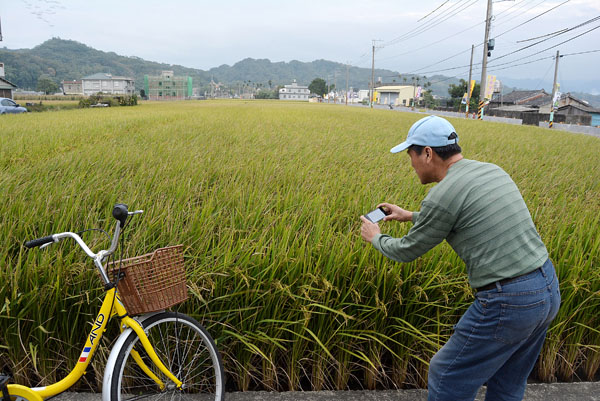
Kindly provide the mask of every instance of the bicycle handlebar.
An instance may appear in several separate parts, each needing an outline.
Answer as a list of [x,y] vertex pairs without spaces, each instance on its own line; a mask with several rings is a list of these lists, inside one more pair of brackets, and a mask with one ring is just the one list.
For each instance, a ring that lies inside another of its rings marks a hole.
[[116,204],[113,209],[112,213],[113,217],[119,221],[120,223],[120,227],[123,228],[128,217],[129,213],[127,207],[127,205],[123,204]]
[[44,245],[55,241],[52,235],[51,236],[47,236],[39,238],[25,242],[24,246],[28,248],[32,248]]
[[137,210],[133,212],[129,212],[126,205],[122,204],[117,204],[113,209],[113,217],[118,220],[115,229],[110,248],[107,250],[100,250],[97,254],[93,253],[79,235],[71,232],[67,232],[59,233],[25,242],[24,246],[28,248],[38,247],[36,246],[44,247],[52,243],[57,242],[64,238],[73,238],[89,257],[93,259],[96,266],[99,270],[101,276],[106,286],[110,281],[102,262],[115,251],[118,245],[119,236],[129,215],[144,213],[143,210]]
[[138,210],[133,212],[129,212],[126,204],[117,204],[113,209],[113,217],[118,220],[115,229],[110,248],[107,250],[102,250],[97,253],[99,254],[94,254],[81,238],[79,235],[71,232],[65,232],[39,238],[25,242],[24,246],[28,248],[43,247],[48,244],[61,241],[59,240],[69,237],[75,239],[78,244],[85,251],[87,255],[93,258],[99,257],[101,261],[113,253],[116,249],[120,233],[129,215],[143,213],[143,210]]

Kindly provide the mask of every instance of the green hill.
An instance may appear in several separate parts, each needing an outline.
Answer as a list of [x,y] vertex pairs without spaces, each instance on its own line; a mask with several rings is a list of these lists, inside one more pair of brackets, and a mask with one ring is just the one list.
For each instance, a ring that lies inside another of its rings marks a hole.
[[[242,83],[268,88],[291,83],[294,78],[301,84],[307,85],[315,78],[329,79],[331,84],[336,83],[338,88],[346,88],[346,65],[326,60],[318,60],[310,62],[302,62],[294,60],[289,62],[272,62],[267,59],[257,59],[247,58],[232,65],[222,65],[206,71],[182,66],[149,61],[136,57],[121,56],[113,52],[103,52],[76,41],[53,38],[31,49],[0,49],[0,60],[5,64],[6,78],[22,89],[35,90],[40,75],[48,75],[58,83],[63,80],[75,80],[91,74],[103,72],[119,76],[129,76],[135,78],[137,90],[142,88],[144,74],[157,75],[163,70],[172,70],[177,75],[187,75],[193,78],[194,86],[208,90],[211,80],[233,86]],[[348,71],[349,86],[358,89],[367,89],[371,78],[371,69],[351,66]],[[381,77],[385,83],[405,84],[398,72],[384,69],[375,69],[375,78]],[[447,96],[447,85],[458,80],[448,80],[432,86],[434,93],[441,96]],[[411,83],[410,76],[402,76],[407,78],[407,84]]]
[[0,50],[0,59],[5,65],[6,78],[20,88],[27,89],[35,89],[39,76],[43,74],[49,75],[58,83],[63,80],[76,80],[88,75],[101,72],[110,73],[117,76],[129,76],[134,78],[136,82],[136,87],[141,88],[144,74],[156,74],[163,70],[173,70],[176,74],[192,76],[195,81],[208,81],[203,71],[185,67],[147,61],[140,58],[120,56],[112,52],[102,52],[75,41],[53,38],[32,49],[9,50],[5,48]]

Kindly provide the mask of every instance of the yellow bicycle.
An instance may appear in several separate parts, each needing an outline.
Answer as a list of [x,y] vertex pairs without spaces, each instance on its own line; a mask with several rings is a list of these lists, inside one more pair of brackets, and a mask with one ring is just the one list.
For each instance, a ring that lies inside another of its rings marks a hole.
[[66,238],[72,238],[94,262],[104,283],[106,293],[99,312],[86,339],[85,345],[73,370],[62,381],[43,387],[31,388],[16,384],[7,384],[8,376],[0,375],[0,401],[39,401],[47,399],[67,390],[83,376],[95,352],[109,320],[115,316],[118,320],[121,333],[111,351],[105,368],[102,393],[103,401],[118,401],[143,399],[196,400],[223,400],[225,380],[221,357],[212,338],[203,326],[193,318],[184,314],[164,310],[187,299],[183,261],[182,246],[158,249],[154,253],[105,265],[105,261],[115,252],[119,242],[119,237],[127,222],[128,217],[144,211],[129,212],[126,205],[118,204],[113,208],[113,215],[117,221],[110,248],[94,254],[77,233],[67,232],[60,233],[26,242],[25,247],[45,247]]

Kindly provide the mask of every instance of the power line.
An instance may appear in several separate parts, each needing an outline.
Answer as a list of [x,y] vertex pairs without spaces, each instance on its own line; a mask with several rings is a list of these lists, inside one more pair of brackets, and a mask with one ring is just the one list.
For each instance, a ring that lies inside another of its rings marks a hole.
[[[539,17],[565,4],[571,0],[566,0],[566,1],[550,9],[545,11],[514,27],[497,35],[493,38],[498,38],[511,31],[530,22]],[[415,73],[438,64],[468,52],[471,49],[467,49],[444,59],[429,65],[421,68],[417,70],[414,70],[410,73]],[[515,4],[497,15],[500,15],[511,9]],[[479,25],[486,21],[483,21],[467,29],[467,30]],[[528,10],[534,7],[547,0],[542,0],[542,2],[536,4]],[[483,42],[474,46],[477,47],[483,45]],[[524,2],[518,3],[520,4],[525,3],[529,0],[525,0]],[[439,41],[434,43],[435,44],[445,40],[445,39]],[[405,55],[409,53],[407,52],[400,55]],[[455,36],[455,34],[450,37]]]
[[365,60],[370,56],[371,50],[369,50],[371,49],[367,50],[360,56],[355,60],[353,60],[349,62],[350,64],[354,64],[358,66],[364,60]]
[[569,2],[571,0],[567,0],[562,3],[543,12],[543,13],[539,14],[520,24],[506,31],[505,31],[498,35],[495,35],[494,38],[497,38],[502,36],[507,33],[512,31],[532,21],[553,10]]
[[443,6],[450,1],[448,0],[447,0],[439,6],[434,10],[428,14],[417,21],[418,22],[419,22],[425,19],[434,13]]
[[[427,48],[452,38],[459,35],[484,23],[485,23],[485,20],[477,23],[467,28],[452,35],[445,37],[442,39],[423,46],[421,46],[417,49],[412,50],[402,53],[391,56],[381,59],[382,60],[387,60],[391,59],[416,52]],[[422,69],[428,68],[432,66],[467,52],[470,50],[468,49],[431,65],[421,68]],[[514,7],[518,4],[526,3],[532,0],[525,0],[520,3],[516,3],[507,9],[497,14],[498,17]],[[546,1],[547,0],[542,0],[541,2],[536,4],[532,7],[530,9]],[[482,45],[480,44],[475,46],[478,47]]]
[[[596,29],[600,28],[600,25],[598,26],[560,43],[549,47],[531,55],[521,58],[523,59],[527,58],[532,57],[543,52],[561,45],[575,39],[588,33]],[[498,60],[516,53],[527,49],[543,42],[547,40],[552,39],[552,37],[532,44],[521,48],[514,51],[497,57],[489,63],[491,65],[498,66],[494,63]],[[462,65],[460,66],[452,67],[433,71],[421,72],[423,74],[429,74],[434,73],[454,70],[467,67],[469,65]],[[600,18],[600,16],[594,18],[576,26],[568,29],[567,31],[560,33],[561,34],[568,32],[572,30],[596,21]],[[476,63],[473,65],[479,65],[482,63]],[[513,60],[514,62],[519,60]],[[558,36],[558,34],[553,37]]]
[[[412,38],[437,26],[441,23],[447,20],[458,13],[475,4],[479,0],[460,0],[444,12],[447,14],[441,14],[429,21],[425,24],[423,26],[419,26],[392,40],[384,44],[384,46],[390,46]],[[468,1],[463,6],[450,15],[450,13],[454,11],[453,8],[457,8],[463,1]]]
[[[530,61],[523,63],[514,64],[514,62],[522,60],[529,57],[534,56],[532,55],[516,60],[515,60],[494,66],[490,71],[498,71],[508,69],[515,67],[534,63],[536,62],[555,58],[555,56],[549,56],[540,58]],[[594,50],[581,52],[564,54],[560,55],[561,58],[571,56],[592,53],[600,52],[600,49]],[[495,68],[503,65],[508,65],[503,68]],[[551,68],[552,66],[554,64],[551,64]]]
[[[384,46],[390,46],[404,40],[408,40],[411,35],[415,36],[426,31],[429,26],[421,27],[416,27],[384,44]],[[415,50],[407,52],[386,58],[387,59],[401,56],[430,46],[441,42],[475,27],[485,22],[485,20],[479,22],[474,25],[451,36],[435,42]],[[442,21],[434,21],[438,23],[446,20],[474,4],[474,2],[466,5],[463,9],[457,10],[454,14],[450,15],[438,16],[438,18],[445,17]],[[497,14],[499,16],[507,12],[518,4],[522,5],[532,0],[525,0],[519,3],[516,3],[507,9]],[[461,0],[445,12],[449,13],[453,7],[457,7],[460,2],[465,0]],[[418,22],[422,20],[433,13],[433,12],[418,20]],[[434,12],[448,2],[447,1],[433,11]],[[534,7],[546,1],[547,0],[542,0],[541,2],[534,5]],[[430,24],[434,22],[430,20]]]
[[[414,73],[418,72],[422,70],[433,66],[441,63],[448,60],[463,54],[471,50],[469,49],[465,50],[458,53],[457,53],[445,59],[439,61],[435,63],[424,67],[417,70],[414,70],[410,72],[411,74]],[[480,44],[474,46],[476,47],[476,48],[482,45]]]
[[585,54],[589,53],[593,53],[600,52],[600,49],[596,50],[593,50],[581,52],[565,54],[561,56],[563,57],[575,55]]
[[564,29],[547,34],[532,38],[521,40],[520,40],[515,43],[521,43],[538,39],[550,36],[556,35],[560,33],[564,33],[568,30],[566,28]]
[[510,64],[509,66],[502,68],[494,68],[498,66],[495,66],[491,66],[494,67],[489,70],[492,71],[497,71],[501,70],[508,69],[518,66],[529,64],[543,60],[549,59],[553,59],[555,57],[553,56],[549,56],[547,57],[543,57],[538,59],[523,63],[516,64],[512,64],[512,62],[497,65],[499,66],[504,65]]
[[541,84],[545,79],[548,74],[548,73],[554,65],[554,63],[550,63],[547,70],[546,71],[542,78],[536,83],[535,88],[536,89],[538,89],[539,88]]
[[[524,6],[522,5],[535,0],[524,0],[520,2],[515,2],[512,6],[496,14],[496,18],[508,12],[510,13],[508,13],[505,17],[512,14],[517,11],[521,8]],[[512,12],[509,12],[511,9],[517,6],[518,4],[519,6],[517,9]],[[541,0],[540,4],[545,1],[547,0]]]
[[[424,24],[417,26],[406,32],[393,39],[388,42],[382,45],[386,46],[392,45],[400,41],[406,37],[412,34],[416,31],[420,29],[422,29]],[[447,12],[460,3],[466,0],[460,0],[455,4],[453,5],[447,10],[444,12]],[[428,23],[431,22],[430,20]]]
[[424,27],[419,31],[414,33],[414,35],[405,38],[401,41],[405,41],[413,38],[431,29],[436,27],[440,24],[448,20],[453,17],[457,14],[469,8],[475,4],[479,0],[473,0],[469,3],[467,3],[461,7],[463,8],[458,9],[451,14],[445,16],[445,18],[441,18],[441,16],[438,16],[439,20],[434,21],[434,20],[430,21],[430,25],[428,27]]
[[[553,36],[523,47],[514,51],[501,56],[495,58],[492,62],[503,58],[521,51],[529,48],[546,41],[554,38],[558,36],[576,29],[593,22],[600,20],[600,16],[591,19],[585,22]],[[540,51],[541,52],[551,49],[575,39],[588,33],[596,29],[600,28],[600,25],[587,31],[570,39]]]
[[[380,60],[386,60],[398,57],[416,52],[427,48],[452,38],[458,35],[476,27],[480,25],[486,21],[482,21],[466,29],[449,36],[445,37],[444,38],[426,45],[420,47],[416,49],[384,58]],[[442,62],[457,56],[466,52],[466,51],[457,54],[439,62]],[[423,69],[431,66],[422,67]]]
[[[513,17],[507,18],[510,16],[518,12],[525,7],[527,2],[533,0],[526,0],[520,3],[519,2],[520,6],[511,12],[501,18],[502,22],[496,22],[495,25],[497,27],[505,24],[514,21]],[[538,6],[545,2],[547,0],[542,0],[532,5],[528,8],[520,12],[519,15],[523,15]],[[496,18],[508,11],[513,7],[510,8],[499,13],[495,16]]]
[[[541,38],[547,38],[498,57],[490,62],[491,71],[498,71],[534,63],[552,58],[555,56],[542,57],[534,60],[521,63],[518,62],[534,56],[569,42],[578,38],[599,28],[600,25],[590,29],[582,33],[549,47],[527,56],[503,63],[497,64],[498,60],[522,51],[559,36],[599,20],[600,15],[578,25],[534,38],[518,41],[518,43],[534,40]],[[571,1],[567,0],[501,33],[494,38],[497,38],[520,27],[521,27]],[[387,43],[395,44],[403,40],[407,40],[411,35],[415,36],[421,34],[432,27],[418,27]],[[468,49],[453,55],[433,64],[421,68],[408,74],[415,73],[453,58],[465,53],[470,49]],[[421,74],[429,74],[460,69],[468,67],[468,65],[462,65],[460,66],[425,72],[421,72]],[[586,51],[561,55],[562,57],[600,52],[600,50]],[[468,71],[433,82],[432,84],[443,82],[460,76],[464,76]],[[398,57],[421,49],[415,49],[386,59]],[[441,42],[449,38],[446,38],[420,48],[428,47]],[[469,28],[451,36],[452,37],[481,24],[481,22]],[[444,21],[451,17],[447,9]],[[481,63],[474,63],[475,68],[480,68]],[[527,3],[527,0],[517,4],[522,6]],[[468,7],[474,4],[465,3],[463,6]],[[529,8],[530,9],[539,5],[541,2]],[[454,7],[461,3],[460,0]],[[476,45],[480,47],[483,43]],[[510,8],[501,13],[507,12]],[[438,19],[443,16],[439,15]],[[367,55],[366,53],[361,58]]]
[[[491,68],[490,71],[496,71],[508,69],[519,66],[533,63],[541,61],[555,58],[555,56],[550,56],[546,57],[543,57],[529,62],[516,64],[511,64],[517,61],[527,58],[526,57],[512,62],[501,64],[509,66],[502,68]],[[464,72],[439,80],[431,82],[431,85],[444,82],[455,78],[458,79],[467,75],[469,70],[465,70]],[[572,53],[561,55],[561,57],[565,57],[578,55],[590,53],[595,53],[600,52],[600,49],[594,50]],[[536,84],[536,88],[540,83],[546,77],[548,72],[552,67],[555,63],[551,63],[549,68],[546,72],[541,80]]]

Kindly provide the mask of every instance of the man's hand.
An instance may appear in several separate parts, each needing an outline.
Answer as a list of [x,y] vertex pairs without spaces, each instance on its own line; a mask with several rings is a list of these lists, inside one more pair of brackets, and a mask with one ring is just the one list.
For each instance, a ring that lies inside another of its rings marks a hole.
[[381,203],[376,207],[383,207],[389,214],[382,220],[386,221],[395,220],[402,222],[412,221],[412,212],[403,209],[396,205],[388,203]]
[[379,226],[375,223],[373,223],[363,216],[360,216],[361,220],[363,223],[361,227],[361,236],[365,241],[370,243],[374,236],[381,233]]

